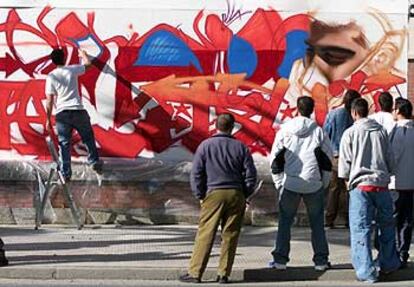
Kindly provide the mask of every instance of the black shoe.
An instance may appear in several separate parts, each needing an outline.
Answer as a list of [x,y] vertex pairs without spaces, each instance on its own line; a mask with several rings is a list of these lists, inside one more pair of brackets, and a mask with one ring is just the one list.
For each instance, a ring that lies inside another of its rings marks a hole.
[[225,284],[229,283],[229,280],[227,276],[217,276],[216,282],[219,282],[221,284]]
[[3,253],[0,256],[0,267],[7,266],[9,263],[7,259],[4,254],[4,251],[2,250],[1,249],[0,253]]
[[401,261],[401,265],[400,265],[399,269],[404,269],[408,267],[408,262],[406,261]]
[[103,172],[103,162],[102,160],[98,160],[98,161],[92,164],[91,166],[94,171],[98,174],[101,175]]
[[201,282],[200,278],[193,277],[187,273],[188,274],[182,275],[180,276],[179,279],[180,282],[189,283],[199,283]]

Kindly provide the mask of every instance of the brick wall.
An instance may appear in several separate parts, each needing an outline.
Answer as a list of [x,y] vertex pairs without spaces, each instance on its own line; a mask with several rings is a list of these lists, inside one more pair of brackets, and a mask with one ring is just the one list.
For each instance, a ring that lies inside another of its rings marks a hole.
[[408,97],[414,104],[414,59],[410,59],[408,65],[408,74],[407,78],[408,86]]

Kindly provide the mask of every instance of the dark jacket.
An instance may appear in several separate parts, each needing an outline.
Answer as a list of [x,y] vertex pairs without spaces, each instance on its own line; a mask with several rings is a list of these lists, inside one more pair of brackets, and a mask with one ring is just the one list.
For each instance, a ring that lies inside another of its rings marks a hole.
[[353,120],[350,114],[346,109],[342,107],[343,108],[337,108],[329,112],[326,118],[323,126],[323,130],[327,133],[331,142],[331,146],[333,151],[333,154],[336,158],[339,154],[339,148],[341,139],[344,132],[347,129],[353,124]]
[[204,199],[207,193],[215,189],[235,188],[243,192],[247,198],[254,190],[257,178],[257,172],[252,157],[248,148],[241,142],[226,134],[218,134],[203,141],[198,148],[194,156],[190,180],[192,191],[196,198],[200,199]]

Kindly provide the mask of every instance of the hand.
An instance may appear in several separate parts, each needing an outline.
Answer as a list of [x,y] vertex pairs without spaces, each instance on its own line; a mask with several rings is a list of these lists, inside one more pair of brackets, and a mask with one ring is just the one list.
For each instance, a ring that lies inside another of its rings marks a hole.
[[88,58],[88,55],[86,51],[82,49],[83,50],[79,50],[79,57],[83,58],[87,57],[85,58]]

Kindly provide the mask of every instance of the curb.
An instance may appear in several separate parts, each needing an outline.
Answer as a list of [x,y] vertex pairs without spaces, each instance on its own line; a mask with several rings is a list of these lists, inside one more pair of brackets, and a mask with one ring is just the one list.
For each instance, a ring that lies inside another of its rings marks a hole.
[[[16,267],[10,266],[0,268],[0,278],[5,279],[53,280],[67,280],[74,279],[97,280],[176,280],[182,274],[187,271],[182,268],[136,268],[128,267],[124,268],[98,267],[39,267],[35,268],[29,267]],[[331,269],[324,272],[315,271],[312,267],[292,267],[285,271],[280,271],[268,268],[256,269],[234,269],[231,275],[231,281],[257,282],[298,281],[356,281],[354,270],[346,267],[339,269]],[[381,281],[397,281],[414,280],[414,273],[411,268],[407,268],[381,278]],[[213,281],[216,277],[216,269],[208,268],[203,277],[203,281]]]

